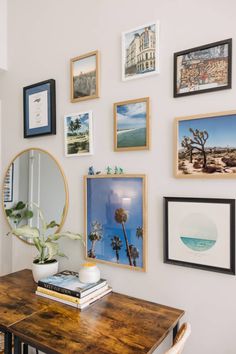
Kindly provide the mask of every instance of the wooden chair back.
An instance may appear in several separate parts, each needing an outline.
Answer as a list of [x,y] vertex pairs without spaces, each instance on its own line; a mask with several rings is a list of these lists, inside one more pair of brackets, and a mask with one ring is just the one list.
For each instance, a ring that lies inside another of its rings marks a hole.
[[174,344],[173,345],[165,354],[181,354],[184,348],[186,342],[191,332],[191,327],[189,323],[184,323],[179,330],[174,340]]

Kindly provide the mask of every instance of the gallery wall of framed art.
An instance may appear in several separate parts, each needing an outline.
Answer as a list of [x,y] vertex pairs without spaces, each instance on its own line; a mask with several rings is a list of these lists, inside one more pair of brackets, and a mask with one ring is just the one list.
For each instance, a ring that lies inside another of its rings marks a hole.
[[[39,2],[26,1],[27,15],[19,1],[12,1],[9,10],[9,71],[1,75],[0,85],[1,113],[1,139],[2,169],[6,168],[13,156],[22,149],[37,147],[50,151],[60,162],[68,180],[70,203],[65,228],[84,234],[84,195],[83,177],[92,165],[95,172],[107,173],[107,167],[111,167],[114,173],[116,166],[123,169],[124,175],[147,175],[146,262],[146,272],[132,270],[140,266],[142,252],[141,239],[136,236],[129,243],[138,249],[140,255],[136,259],[137,267],[129,265],[129,259],[125,253],[126,245],[121,224],[114,224],[118,233],[105,234],[105,240],[96,242],[95,253],[99,258],[108,257],[109,262],[98,262],[101,272],[118,292],[187,309],[194,327],[193,340],[197,347],[190,346],[191,354],[199,354],[202,349],[196,333],[207,339],[204,351],[211,353],[213,347],[216,354],[232,351],[233,339],[225,333],[222,323],[227,323],[230,328],[234,328],[234,320],[228,317],[230,303],[234,303],[235,275],[174,264],[164,263],[163,252],[164,247],[163,196],[183,198],[235,199],[234,116],[236,91],[234,49],[236,34],[234,16],[236,4],[231,0],[227,5],[218,0],[206,0],[204,4],[193,6],[186,0],[180,2],[148,0],[146,4],[132,0],[126,2],[124,7],[119,0],[104,0],[84,2],[75,2],[70,7],[67,0],[61,0],[56,9],[50,2],[46,7]],[[24,138],[23,88],[52,79],[56,82],[56,134],[51,134]],[[0,274],[31,267],[32,250],[14,238],[3,237],[0,243]],[[63,240],[63,249],[70,259],[60,259],[60,268],[78,270],[80,262],[84,259],[84,249]],[[139,129],[144,131],[148,115],[144,108],[136,113],[132,101],[149,97],[149,144],[148,148],[142,133],[141,149],[137,149],[137,139],[129,139]],[[114,129],[114,104],[118,104],[117,113],[118,123],[122,113],[125,124]],[[123,151],[115,148],[115,137],[129,135],[125,144],[121,139],[120,148],[129,148]],[[178,67],[178,77],[174,73],[174,53],[183,60]],[[203,134],[202,147],[190,141],[194,139],[191,128],[197,136]],[[96,95],[96,80],[87,80],[95,75],[96,71],[99,76],[99,91]],[[217,322],[216,309],[221,315],[221,324],[213,328],[212,323]],[[204,313],[204,319],[207,325],[204,331],[198,308]],[[133,211],[131,209],[124,227],[127,232]],[[192,82],[184,81],[192,71],[196,74]],[[99,64],[97,72],[96,56],[88,54],[99,51]],[[201,253],[201,258],[209,252],[213,252],[218,240],[212,248]],[[186,253],[196,254],[181,241]],[[178,80],[179,87],[174,98],[174,83]],[[1,232],[4,236],[9,230],[4,223]],[[209,219],[208,210],[202,205],[202,211]],[[71,59],[76,64],[71,75]],[[227,296],[222,296],[219,288],[224,289]],[[197,304],[191,305],[197,293]],[[178,142],[175,134],[178,121]],[[206,153],[206,164],[204,165],[204,148]],[[37,21],[44,24],[38,28]],[[120,264],[117,266],[117,251]],[[90,117],[93,122],[90,131]],[[87,249],[91,250],[91,240]],[[73,81],[76,86],[71,90]]]

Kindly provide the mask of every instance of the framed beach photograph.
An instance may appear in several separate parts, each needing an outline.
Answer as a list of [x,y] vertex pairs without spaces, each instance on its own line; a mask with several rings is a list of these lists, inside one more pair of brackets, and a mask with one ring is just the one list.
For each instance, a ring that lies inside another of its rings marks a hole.
[[86,111],[88,112],[83,112],[75,114],[67,115],[64,117],[65,145],[65,154],[67,157],[74,156],[84,156],[93,154],[93,134],[92,115],[92,111]]
[[148,76],[159,73],[159,22],[157,21],[136,28],[122,33],[122,81]]
[[192,198],[164,197],[165,209],[164,255],[164,262],[177,265],[230,274],[235,275],[235,199]]
[[56,103],[55,84],[55,80],[52,79],[34,84],[23,88],[24,115],[24,138],[36,137],[39,136],[52,134],[56,134]]
[[175,152],[174,173],[177,178],[203,178],[207,177],[214,178],[236,178],[236,111],[229,111],[227,112],[211,113],[207,114],[176,118],[175,123]]
[[93,260],[99,262],[141,271],[146,271],[146,246],[147,242],[146,223],[146,179],[145,175],[99,175],[95,176],[84,176],[85,202],[85,229],[86,259]]
[[99,51],[94,51],[74,58],[70,60],[71,66],[71,102],[77,102],[90,99],[94,99],[99,97]]
[[174,97],[179,97],[188,95],[227,89],[231,89],[232,63],[232,39],[228,39],[217,42],[174,53]]
[[142,150],[148,150],[150,141],[150,117],[149,112],[150,110],[149,97],[115,103],[114,106],[114,150],[117,151]]

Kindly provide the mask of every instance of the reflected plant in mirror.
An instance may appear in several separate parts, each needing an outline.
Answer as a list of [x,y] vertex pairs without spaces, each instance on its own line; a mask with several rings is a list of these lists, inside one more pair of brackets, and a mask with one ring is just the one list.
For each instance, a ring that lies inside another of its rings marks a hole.
[[[54,221],[50,229],[46,229],[46,235],[53,233],[58,232],[63,225],[67,211],[68,205],[68,192],[67,185],[64,174],[60,166],[53,156],[47,152],[43,150],[35,148],[31,148],[20,153],[11,161],[4,178],[3,201],[6,216],[10,229],[25,225],[38,228],[42,231],[42,227],[38,209],[34,206],[38,206],[44,213],[48,221]],[[34,240],[19,235],[20,239],[32,245]]]

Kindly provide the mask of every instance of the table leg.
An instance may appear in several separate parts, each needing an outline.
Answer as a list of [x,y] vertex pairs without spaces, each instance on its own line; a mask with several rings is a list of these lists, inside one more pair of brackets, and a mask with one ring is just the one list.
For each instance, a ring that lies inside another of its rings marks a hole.
[[174,345],[175,338],[178,332],[179,326],[179,321],[173,329],[173,343]]
[[19,337],[18,336],[14,336],[14,354],[20,354],[22,353],[21,342]]
[[28,345],[24,343],[23,346],[23,354],[28,354]]
[[8,332],[7,331],[4,335],[4,354],[11,354],[12,352],[12,334]]

